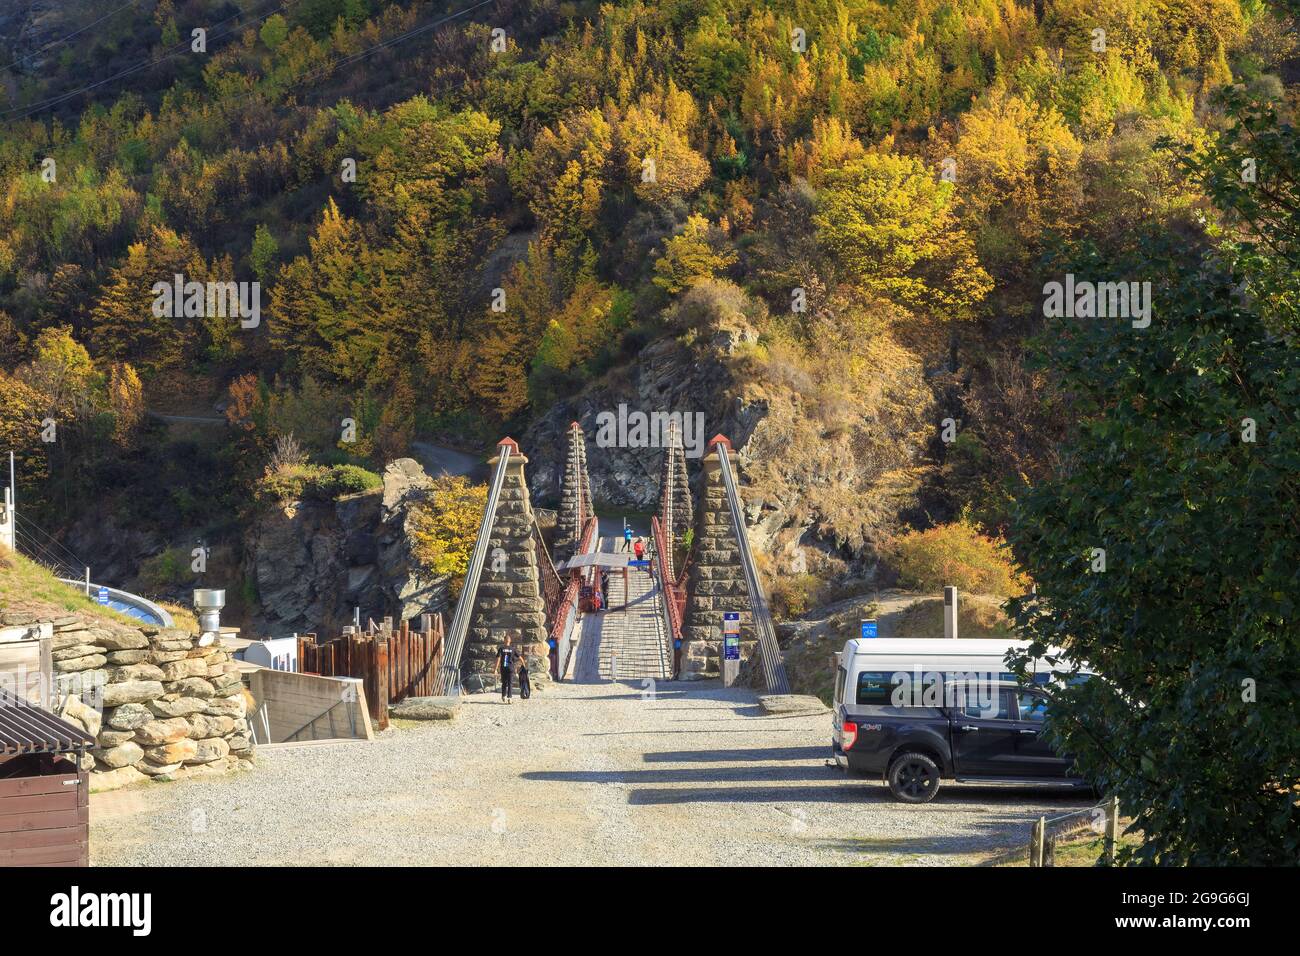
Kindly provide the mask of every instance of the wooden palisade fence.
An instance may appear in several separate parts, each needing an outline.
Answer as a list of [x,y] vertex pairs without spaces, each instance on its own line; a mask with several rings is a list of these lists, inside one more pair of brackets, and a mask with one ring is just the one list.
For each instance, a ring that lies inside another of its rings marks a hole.
[[319,643],[313,633],[299,638],[299,667],[302,672],[334,677],[349,677],[362,679],[371,718],[378,730],[388,726],[388,707],[408,697],[433,695],[435,682],[442,661],[444,646],[444,627],[441,615],[424,614],[420,620],[420,630],[412,630],[409,621],[403,621],[398,629],[394,629],[391,617],[376,626],[373,621],[364,629],[346,627],[342,636]]

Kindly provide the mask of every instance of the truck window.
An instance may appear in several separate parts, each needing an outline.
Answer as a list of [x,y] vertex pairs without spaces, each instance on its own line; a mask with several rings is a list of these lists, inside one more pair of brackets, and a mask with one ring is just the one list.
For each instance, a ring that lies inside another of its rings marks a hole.
[[844,697],[844,689],[847,676],[847,670],[842,666],[838,668],[836,681],[834,698],[837,703],[843,701]]
[[1047,712],[1047,702],[1045,698],[1035,694],[1025,692],[1021,692],[1017,695],[1018,703],[1019,719],[1027,721],[1041,721],[1045,719]]
[[963,708],[962,712],[966,717],[976,719],[989,719],[1008,720],[1012,719],[1012,702],[1013,692],[1000,689],[996,693],[996,700],[992,701],[988,700],[982,701],[972,700]]

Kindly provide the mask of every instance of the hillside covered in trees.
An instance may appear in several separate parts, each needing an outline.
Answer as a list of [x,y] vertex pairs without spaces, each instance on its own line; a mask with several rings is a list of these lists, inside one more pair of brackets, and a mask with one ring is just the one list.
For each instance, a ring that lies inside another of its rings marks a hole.
[[[1201,172],[1248,102],[1281,118],[1294,111],[1300,64],[1294,12],[1255,0],[673,0],[600,4],[529,0],[453,4],[370,0],[141,0],[135,3],[0,4],[0,443],[17,451],[27,505],[50,528],[73,526],[88,504],[119,529],[148,529],[153,550],[202,534],[220,539],[266,487],[266,468],[380,467],[423,437],[477,451],[504,433],[520,433],[586,390],[621,380],[653,347],[679,349],[686,365],[714,362],[723,387],[701,407],[714,422],[738,401],[764,409],[766,451],[746,476],[764,498],[793,501],[780,520],[851,558],[872,559],[900,531],[956,521],[992,538],[1007,532],[1012,498],[1059,468],[1075,411],[1051,364],[1033,361],[1047,282],[1093,263],[1132,260],[1159,234],[1189,263],[1261,224]],[[228,316],[158,314],[155,282],[258,282],[262,310],[250,328]],[[1279,318],[1294,321],[1294,260],[1271,289]],[[217,440],[150,414],[225,417]],[[343,474],[342,491],[368,485],[360,468]],[[41,440],[46,420],[57,422],[57,442]]]

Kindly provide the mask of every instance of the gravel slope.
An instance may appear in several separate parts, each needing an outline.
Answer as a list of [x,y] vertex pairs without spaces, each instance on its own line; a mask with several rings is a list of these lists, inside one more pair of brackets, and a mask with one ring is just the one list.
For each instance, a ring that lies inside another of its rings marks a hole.
[[964,863],[1026,840],[1031,820],[1086,805],[1080,795],[948,785],[930,805],[913,807],[895,803],[881,784],[850,778],[826,766],[829,716],[764,716],[752,691],[708,684],[660,683],[654,695],[637,684],[550,685],[528,701],[504,705],[491,695],[468,696],[457,721],[396,725],[372,743],[319,744],[261,751],[258,770],[232,776],[159,784],[91,796],[91,862],[98,865],[452,864],[485,865],[796,865]]

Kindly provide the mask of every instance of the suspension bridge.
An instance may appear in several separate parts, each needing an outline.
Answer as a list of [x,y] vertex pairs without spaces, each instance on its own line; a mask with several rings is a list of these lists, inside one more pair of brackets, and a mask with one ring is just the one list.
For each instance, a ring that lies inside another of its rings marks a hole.
[[525,473],[528,460],[513,439],[502,438],[488,463],[492,471],[487,504],[445,646],[438,693],[491,690],[498,686],[497,653],[508,633],[514,637],[534,676],[581,683],[615,680],[695,680],[721,677],[725,652],[724,629],[738,636],[739,660],[774,693],[790,692],[769,608],[748,540],[730,443],[723,435],[713,437],[703,458],[700,508],[694,506],[680,434],[670,424],[660,479],[660,492],[643,561],[626,552],[622,537],[602,535],[591,497],[584,432],[576,421],[570,425],[554,540],[549,548],[534,512]]

